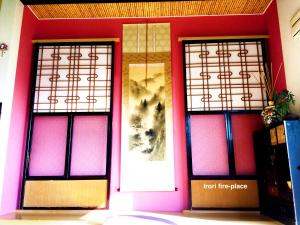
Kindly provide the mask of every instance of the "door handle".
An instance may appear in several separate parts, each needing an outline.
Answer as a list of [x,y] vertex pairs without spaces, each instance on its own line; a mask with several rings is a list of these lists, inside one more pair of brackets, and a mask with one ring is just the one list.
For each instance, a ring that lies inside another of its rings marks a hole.
[[296,168],[299,170],[300,170],[300,165]]

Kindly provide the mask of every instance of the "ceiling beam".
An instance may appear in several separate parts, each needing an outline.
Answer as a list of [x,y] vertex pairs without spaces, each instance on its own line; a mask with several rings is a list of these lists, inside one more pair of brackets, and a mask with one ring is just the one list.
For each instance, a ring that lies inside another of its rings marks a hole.
[[[139,2],[163,2],[182,1],[191,1],[189,0],[19,0],[25,5],[30,5],[49,4],[81,4],[92,3],[120,3]],[[198,1],[211,1],[209,0],[195,0]]]

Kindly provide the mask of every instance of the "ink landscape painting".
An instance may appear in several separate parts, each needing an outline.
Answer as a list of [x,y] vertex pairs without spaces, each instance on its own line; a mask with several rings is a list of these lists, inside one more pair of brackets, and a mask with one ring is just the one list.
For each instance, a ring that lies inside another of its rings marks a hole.
[[131,157],[140,159],[146,161],[164,161],[166,157],[166,134],[165,101],[165,84],[164,63],[154,63],[152,64],[130,64],[129,67],[129,132],[129,143],[128,153]]
[[174,158],[173,125],[172,94],[172,82],[170,32],[170,23],[145,23],[141,24],[123,24],[122,67],[122,127],[121,146],[120,191],[128,192],[145,191],[174,191],[175,187]]

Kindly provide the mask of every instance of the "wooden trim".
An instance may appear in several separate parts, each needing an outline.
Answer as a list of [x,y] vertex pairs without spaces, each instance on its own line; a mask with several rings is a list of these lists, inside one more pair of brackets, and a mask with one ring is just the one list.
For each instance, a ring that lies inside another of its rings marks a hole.
[[120,42],[120,38],[100,38],[96,39],[48,39],[32,40],[32,43],[36,44],[37,43],[66,43],[71,42],[75,43],[84,42]]
[[66,215],[66,214],[69,216],[83,216],[93,211],[94,210],[55,210],[51,209],[47,210],[38,210],[34,209],[36,210],[15,210],[15,214],[18,216],[28,216],[32,215],[37,216],[41,216],[46,214],[49,215],[57,216]]
[[251,35],[249,36],[212,36],[188,37],[180,37],[178,38],[178,42],[187,41],[204,40],[225,40],[242,39],[268,39],[271,37],[268,35]]

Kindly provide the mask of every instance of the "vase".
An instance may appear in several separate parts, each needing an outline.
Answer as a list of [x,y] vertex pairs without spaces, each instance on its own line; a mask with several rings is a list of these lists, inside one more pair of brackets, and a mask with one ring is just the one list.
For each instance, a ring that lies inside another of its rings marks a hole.
[[274,102],[272,101],[268,101],[268,106],[264,108],[261,114],[263,117],[263,119],[264,123],[267,127],[275,124],[280,122],[280,120],[276,112]]

